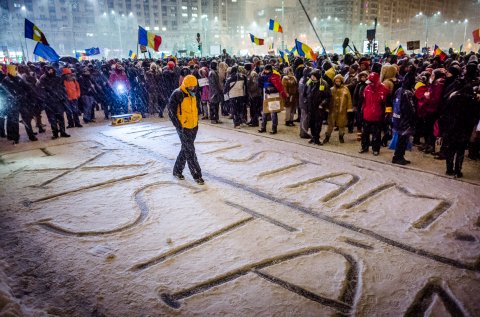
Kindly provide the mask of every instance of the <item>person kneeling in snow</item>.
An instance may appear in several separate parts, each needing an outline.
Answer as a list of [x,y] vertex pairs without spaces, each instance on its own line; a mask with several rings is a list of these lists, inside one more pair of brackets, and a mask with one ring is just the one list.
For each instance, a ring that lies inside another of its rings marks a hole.
[[182,85],[174,91],[170,97],[168,105],[168,110],[169,116],[178,133],[181,143],[181,150],[177,158],[174,166],[173,175],[182,181],[184,177],[182,173],[186,162],[192,175],[197,184],[203,185],[204,181],[202,177],[201,169],[199,165],[195,151],[194,143],[198,130],[198,115],[199,111],[196,100],[195,91],[197,84],[197,80],[195,76],[191,75],[187,75],[183,80]]

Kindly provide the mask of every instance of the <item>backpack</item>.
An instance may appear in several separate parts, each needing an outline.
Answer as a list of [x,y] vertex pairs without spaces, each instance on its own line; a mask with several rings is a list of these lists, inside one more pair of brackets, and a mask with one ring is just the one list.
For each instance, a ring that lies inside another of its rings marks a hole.
[[398,128],[400,124],[401,114],[401,98],[402,100],[403,89],[399,88],[396,92],[393,99],[393,108],[392,123],[394,128]]

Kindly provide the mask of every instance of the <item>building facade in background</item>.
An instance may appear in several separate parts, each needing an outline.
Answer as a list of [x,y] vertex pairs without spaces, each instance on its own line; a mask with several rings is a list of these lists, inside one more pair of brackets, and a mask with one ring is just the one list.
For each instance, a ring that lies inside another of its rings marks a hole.
[[[128,51],[137,49],[137,26],[141,25],[151,32],[161,35],[163,40],[160,50],[169,53],[179,51],[207,55],[216,54],[225,48],[231,54],[265,54],[272,43],[275,49],[292,46],[296,38],[321,51],[320,44],[298,1],[294,0],[114,0],[0,0],[0,47],[12,52],[32,52],[35,42],[23,38],[24,17],[30,19],[45,33],[50,44],[61,55],[73,55],[74,50],[80,50],[91,47],[100,47],[104,58],[127,57]],[[385,43],[392,48],[411,40],[420,40],[423,46],[427,41],[429,46],[437,44],[444,48],[457,48],[463,44],[465,49],[478,49],[471,41],[471,32],[480,25],[480,4],[478,0],[418,0],[414,1],[364,0],[339,1],[329,0],[302,0],[319,36],[328,52],[339,51],[344,38],[348,37],[360,50],[366,37],[367,29],[373,28],[374,18],[378,19],[376,38],[382,51]],[[283,25],[284,34],[268,32],[268,22],[271,17]],[[265,47],[254,47],[249,40],[249,32],[267,41]],[[197,33],[200,34],[201,52],[197,40]]]

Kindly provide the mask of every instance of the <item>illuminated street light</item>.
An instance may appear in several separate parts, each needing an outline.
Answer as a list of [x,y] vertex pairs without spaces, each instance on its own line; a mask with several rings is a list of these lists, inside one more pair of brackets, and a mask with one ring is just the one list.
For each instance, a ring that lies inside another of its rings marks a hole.
[[113,9],[111,12],[112,15],[115,15],[115,11]]
[[25,5],[22,5],[21,9],[22,11],[26,11],[26,9]]

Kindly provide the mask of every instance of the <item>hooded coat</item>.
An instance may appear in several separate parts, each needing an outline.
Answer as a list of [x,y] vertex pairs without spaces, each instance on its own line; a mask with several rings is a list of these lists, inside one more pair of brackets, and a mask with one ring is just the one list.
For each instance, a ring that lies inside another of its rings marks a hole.
[[414,72],[406,75],[402,83],[402,87],[398,89],[395,93],[394,100],[393,99],[394,106],[394,110],[392,119],[393,127],[399,135],[413,135],[414,133],[416,117],[416,107],[414,94],[412,90],[415,84],[415,77]]
[[302,99],[305,100],[305,104],[308,112],[310,114],[311,118],[317,121],[323,120],[326,111],[330,104],[332,95],[331,90],[328,84],[324,79],[320,79],[316,81],[313,81],[309,78],[306,83]]
[[209,89],[209,102],[215,104],[217,104],[223,101],[223,91],[222,86],[224,86],[220,84],[220,81],[219,72],[216,70],[217,64],[213,62],[212,63],[211,69],[208,75]]
[[67,98],[70,101],[74,100],[78,100],[80,97],[80,86],[76,78],[72,73],[70,69],[66,68],[64,68],[62,72],[62,76],[64,80],[63,82],[66,90]]
[[343,76],[339,74],[335,76],[333,82],[335,83],[335,79],[340,79],[342,83],[340,87],[334,85],[331,89],[331,101],[328,110],[329,110],[328,123],[329,126],[337,126],[340,128],[346,127],[348,123],[347,112],[353,111],[352,103],[352,99],[348,87],[343,84],[344,80]]
[[45,93],[45,103],[47,109],[51,109],[55,111],[60,113],[64,111],[64,104],[66,100],[66,92],[64,84],[63,86],[63,81],[61,77],[56,76],[55,72],[52,77],[47,73],[40,78],[39,86]]
[[196,96],[191,94],[186,88],[189,87],[197,86],[198,82],[195,76],[191,75],[186,75],[181,86],[175,90],[170,97],[167,107],[170,118],[174,126],[178,129],[186,128],[187,129],[192,129],[198,126],[198,112],[199,114],[198,104],[196,100]]
[[451,94],[446,101],[444,112],[439,120],[440,129],[444,140],[447,144],[462,143],[466,144],[469,140],[474,127],[478,122],[480,115],[480,103],[476,99],[471,85],[465,81],[464,82],[461,89]]
[[365,89],[364,94],[364,98],[362,108],[363,115],[363,119],[368,122],[381,122],[384,120],[385,110],[385,105],[388,94],[388,89],[380,81],[380,74],[373,72],[369,74],[368,79],[370,82]]

